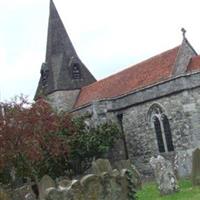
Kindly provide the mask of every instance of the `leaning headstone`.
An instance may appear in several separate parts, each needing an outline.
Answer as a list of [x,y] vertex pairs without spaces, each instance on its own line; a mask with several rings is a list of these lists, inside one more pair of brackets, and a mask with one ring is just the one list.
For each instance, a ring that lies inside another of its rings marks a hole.
[[46,190],[49,188],[56,187],[56,185],[54,181],[50,176],[46,175],[44,176],[43,177],[39,183],[39,187],[38,185],[39,191],[39,198],[40,200],[44,200],[44,198],[46,194]]
[[103,188],[101,184],[101,180],[100,177],[93,174],[89,174],[91,175],[87,175],[82,178],[80,182],[81,182],[81,185],[83,189],[84,195],[85,200],[101,200],[102,198],[103,192]]
[[200,185],[200,149],[198,148],[193,152],[192,157],[192,184],[195,185]]
[[96,174],[97,175],[101,175],[102,172],[107,172],[111,174],[112,172],[112,168],[108,159],[97,159],[97,160],[92,162],[92,173]]
[[122,160],[118,161],[114,163],[114,167],[119,170],[126,169],[130,170],[131,171],[133,176],[132,177],[133,180],[132,180],[134,183],[136,189],[141,189],[142,187],[142,181],[141,176],[139,172],[133,164],[131,164],[130,160]]
[[179,187],[178,186],[177,180],[171,163],[167,160],[161,156],[159,155],[157,158],[153,157],[150,160],[150,165],[152,166],[157,184],[159,190],[161,195],[165,195],[177,192]]

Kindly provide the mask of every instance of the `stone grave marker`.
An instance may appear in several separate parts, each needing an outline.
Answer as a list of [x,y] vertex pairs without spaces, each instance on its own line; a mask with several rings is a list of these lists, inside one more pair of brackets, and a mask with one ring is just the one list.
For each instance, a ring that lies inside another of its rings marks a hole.
[[46,190],[49,188],[56,187],[56,185],[54,181],[50,176],[46,175],[44,176],[42,176],[44,177],[40,180],[38,188],[39,188],[39,198],[40,200],[44,200],[44,198],[46,194]]
[[97,175],[101,175],[102,172],[107,172],[111,174],[112,172],[112,168],[108,159],[97,159],[97,160],[92,162],[92,173],[96,174]]
[[152,167],[153,168],[156,181],[157,185],[161,195],[165,195],[177,192],[179,187],[178,186],[177,180],[171,163],[163,157],[159,155],[157,158],[153,157],[150,160],[150,164]]
[[103,188],[101,184],[101,178],[93,174],[89,174],[91,175],[87,175],[82,178],[80,182],[81,182],[81,185],[83,189],[84,195],[85,200],[101,200],[102,198],[103,192]]

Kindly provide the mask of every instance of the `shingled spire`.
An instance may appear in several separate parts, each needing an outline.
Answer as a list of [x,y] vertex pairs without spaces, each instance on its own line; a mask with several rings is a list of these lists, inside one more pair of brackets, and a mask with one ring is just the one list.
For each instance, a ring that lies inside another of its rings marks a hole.
[[68,35],[56,8],[53,1],[50,0],[50,13],[49,18],[47,42],[46,55],[46,61],[42,64],[41,71],[41,75],[37,91],[35,96],[36,100],[38,96],[51,94],[51,93],[56,91],[71,90],[79,89],[96,81],[92,74],[89,71],[81,61],[78,56]]

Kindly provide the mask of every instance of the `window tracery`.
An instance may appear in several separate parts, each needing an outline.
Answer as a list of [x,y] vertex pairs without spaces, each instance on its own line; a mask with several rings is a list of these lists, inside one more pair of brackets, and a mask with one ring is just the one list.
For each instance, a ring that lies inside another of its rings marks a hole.
[[174,147],[172,137],[171,130],[170,126],[169,121],[166,114],[165,113],[164,109],[159,105],[157,104],[153,104],[149,110],[150,119],[153,126],[155,130],[158,147],[159,152],[163,153],[164,152],[169,152],[174,151]]

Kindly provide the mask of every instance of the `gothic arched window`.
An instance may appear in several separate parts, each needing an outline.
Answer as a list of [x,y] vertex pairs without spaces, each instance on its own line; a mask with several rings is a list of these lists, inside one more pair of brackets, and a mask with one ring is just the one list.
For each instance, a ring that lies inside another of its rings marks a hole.
[[172,137],[169,121],[162,107],[157,104],[155,104],[151,106],[151,107],[148,114],[150,118],[150,120],[155,130],[158,147],[159,152],[167,152],[174,151],[174,149]]

